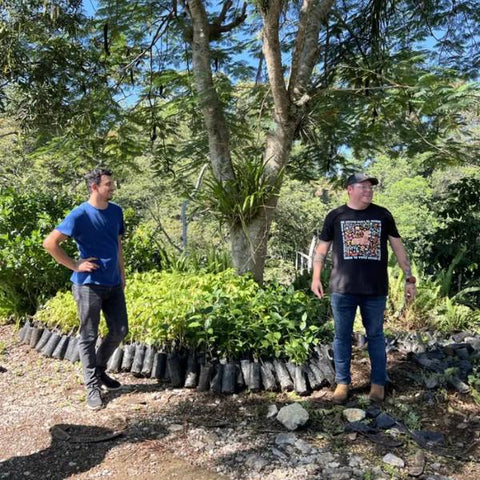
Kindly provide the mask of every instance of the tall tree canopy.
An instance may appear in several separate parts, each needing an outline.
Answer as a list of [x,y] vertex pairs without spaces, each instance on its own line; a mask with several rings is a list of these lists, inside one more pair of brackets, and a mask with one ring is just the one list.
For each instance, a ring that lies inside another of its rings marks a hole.
[[239,272],[252,271],[257,281],[262,279],[269,231],[284,173],[288,169],[300,177],[349,171],[349,157],[372,159],[378,151],[424,155],[425,173],[442,164],[477,162],[480,148],[470,119],[478,115],[479,95],[475,77],[480,62],[479,35],[480,12],[475,1],[343,0],[259,0],[253,3],[170,0],[99,0],[95,14],[88,15],[80,0],[4,1],[1,6],[0,47],[0,104],[5,113],[16,119],[24,130],[35,133],[36,147],[63,156],[79,169],[98,163],[118,165],[148,151],[155,157],[158,170],[175,170],[175,160],[189,158],[193,167],[209,161],[212,175],[206,183],[209,202],[230,225],[233,261]]

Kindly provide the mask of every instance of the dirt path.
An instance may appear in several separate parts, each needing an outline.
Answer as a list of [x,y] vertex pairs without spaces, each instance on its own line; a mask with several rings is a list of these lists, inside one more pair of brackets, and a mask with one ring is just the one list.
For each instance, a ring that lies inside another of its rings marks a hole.
[[[330,404],[331,389],[324,389],[303,400],[311,415],[309,427],[295,435],[317,449],[316,460],[307,465],[309,447],[302,447],[304,451],[282,450],[275,444],[278,434],[286,431],[279,423],[266,417],[268,405],[291,403],[293,397],[282,394],[243,394],[225,397],[183,389],[177,390],[166,389],[151,379],[136,378],[129,374],[117,375],[125,386],[121,393],[109,394],[107,408],[93,413],[85,407],[85,395],[78,364],[44,358],[26,345],[20,344],[12,325],[0,326],[0,366],[6,371],[0,372],[0,479],[87,479],[100,478],[117,479],[214,480],[222,478],[252,479],[363,478],[405,478],[406,471],[384,466],[381,459],[389,451],[358,436],[343,434],[342,410]],[[416,367],[404,358],[395,358],[388,363],[397,389],[386,404],[388,411],[423,428],[436,429],[444,432],[453,454],[469,449],[470,458],[479,458],[480,410],[468,396],[439,391],[429,404],[407,375]],[[436,474],[460,480],[480,478],[479,464],[475,461],[435,455],[427,451],[424,478]],[[357,387],[351,406],[363,406],[366,384],[365,377],[368,367],[363,354],[357,354],[355,365]],[[417,450],[408,440],[395,454],[406,458]],[[265,466],[257,463],[263,458],[269,459]],[[318,458],[325,458],[324,464],[318,465]],[[337,476],[343,471],[346,476]]]
[[[161,390],[154,381],[134,378],[130,375],[121,375],[121,381],[126,384],[124,394],[110,397],[106,408],[98,412],[92,412],[85,408],[85,393],[82,385],[79,366],[46,358],[24,345],[19,344],[12,326],[2,326],[0,330],[0,364],[6,371],[0,374],[1,405],[0,410],[0,459],[6,462],[0,466],[0,478],[19,479],[81,479],[103,477],[119,479],[153,479],[214,480],[220,478],[216,473],[195,465],[190,460],[175,456],[168,447],[168,432],[162,417],[169,413],[168,396],[173,395],[178,402],[178,396]],[[113,431],[123,433],[117,438],[101,442],[92,441]],[[68,440],[62,439],[58,432],[67,432]],[[151,418],[151,422],[144,419]]]

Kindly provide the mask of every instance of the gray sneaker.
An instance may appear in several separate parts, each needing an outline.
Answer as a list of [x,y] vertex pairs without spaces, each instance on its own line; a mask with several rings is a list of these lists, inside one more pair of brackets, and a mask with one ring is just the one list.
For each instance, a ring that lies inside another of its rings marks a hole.
[[101,396],[101,390],[99,387],[95,386],[96,387],[91,387],[87,389],[87,404],[88,408],[95,411],[98,410],[102,409],[104,407],[104,403]]

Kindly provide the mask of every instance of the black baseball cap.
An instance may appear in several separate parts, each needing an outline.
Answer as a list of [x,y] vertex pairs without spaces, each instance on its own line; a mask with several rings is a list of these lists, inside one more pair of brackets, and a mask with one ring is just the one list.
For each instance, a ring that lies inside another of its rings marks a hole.
[[368,176],[364,173],[358,172],[359,173],[352,174],[347,180],[347,186],[352,185],[357,183],[361,183],[366,181],[370,181],[372,185],[378,185],[379,182],[377,178]]

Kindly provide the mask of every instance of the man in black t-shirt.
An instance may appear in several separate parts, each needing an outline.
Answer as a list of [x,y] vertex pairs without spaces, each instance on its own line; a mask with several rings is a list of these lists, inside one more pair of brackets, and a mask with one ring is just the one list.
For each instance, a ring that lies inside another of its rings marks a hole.
[[382,401],[384,397],[384,386],[387,380],[385,341],[383,329],[384,313],[388,288],[387,263],[388,259],[387,242],[390,244],[399,264],[405,275],[405,295],[407,301],[412,301],[416,293],[415,282],[407,255],[391,213],[386,209],[372,203],[373,188],[379,181],[360,172],[348,177],[347,183],[348,203],[330,212],[327,216],[315,250],[311,290],[320,298],[325,296],[320,276],[329,250],[332,245],[333,266],[329,284],[330,297],[335,326],[334,353],[337,386],[333,398],[335,403],[342,403],[347,399],[351,376],[350,368],[352,347],[351,339],[356,311],[359,306],[366,333],[371,364],[371,388],[369,397],[373,401]]

